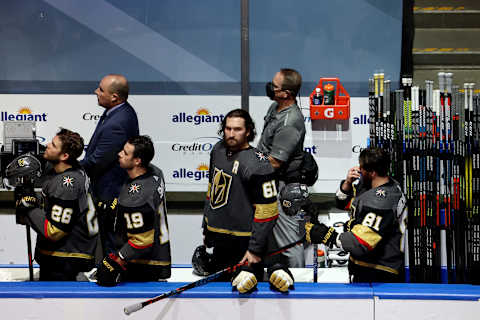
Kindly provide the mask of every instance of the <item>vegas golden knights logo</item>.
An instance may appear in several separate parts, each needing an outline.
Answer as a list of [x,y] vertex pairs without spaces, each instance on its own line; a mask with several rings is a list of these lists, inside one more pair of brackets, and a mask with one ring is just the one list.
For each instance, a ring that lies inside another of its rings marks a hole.
[[229,196],[229,192],[232,180],[232,176],[216,168],[215,167],[214,175],[212,180],[212,184],[210,192],[210,205],[212,209],[216,209],[221,207],[227,204]]

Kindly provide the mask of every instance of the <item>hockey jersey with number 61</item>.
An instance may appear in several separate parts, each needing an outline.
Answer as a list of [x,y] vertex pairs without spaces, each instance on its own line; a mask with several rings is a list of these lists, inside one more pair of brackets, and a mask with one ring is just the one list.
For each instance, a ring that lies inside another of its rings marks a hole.
[[220,140],[211,151],[209,173],[209,185],[207,195],[207,202],[205,206],[203,227],[214,234],[244,237],[250,237],[248,250],[258,255],[266,251],[267,239],[273,228],[278,217],[277,190],[278,184],[274,170],[267,157],[257,149],[252,147],[234,152],[228,150]]

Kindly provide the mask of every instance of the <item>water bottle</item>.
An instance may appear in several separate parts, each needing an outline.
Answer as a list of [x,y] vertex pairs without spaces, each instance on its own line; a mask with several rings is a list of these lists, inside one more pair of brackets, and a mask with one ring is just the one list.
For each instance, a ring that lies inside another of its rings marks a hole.
[[323,101],[323,98],[321,94],[321,89],[319,88],[315,88],[315,91],[313,99],[313,104],[316,105],[321,105]]
[[334,105],[335,103],[335,89],[333,85],[331,84],[326,84],[324,87],[324,105]]
[[325,254],[324,250],[320,249],[317,249],[317,258],[318,268],[325,268],[326,266],[326,261]]

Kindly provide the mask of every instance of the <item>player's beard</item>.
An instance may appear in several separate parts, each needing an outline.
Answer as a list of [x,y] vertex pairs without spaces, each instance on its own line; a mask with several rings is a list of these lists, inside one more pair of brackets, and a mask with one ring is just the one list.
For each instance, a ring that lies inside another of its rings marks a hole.
[[233,137],[231,137],[227,139],[224,138],[224,144],[229,151],[235,152],[243,149],[247,147],[248,147],[248,143],[244,138],[243,141],[242,141]]
[[58,158],[53,158],[51,159],[47,159],[48,163],[49,161],[52,165],[56,165],[61,162],[60,161]]
[[232,137],[225,140],[224,141],[225,144],[228,150],[229,149],[231,151],[236,151],[240,149],[241,145],[238,140]]
[[234,148],[239,145],[237,140],[236,139],[232,137],[233,138],[229,138],[225,141],[227,146],[233,148]]
[[54,165],[58,164],[60,161],[60,157],[59,155],[55,156],[48,154],[50,153],[45,153],[44,155],[44,159],[53,164]]

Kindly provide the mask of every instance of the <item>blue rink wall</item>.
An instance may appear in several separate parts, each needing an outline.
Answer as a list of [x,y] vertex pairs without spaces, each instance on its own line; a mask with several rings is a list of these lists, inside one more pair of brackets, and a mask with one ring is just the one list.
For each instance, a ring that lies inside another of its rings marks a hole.
[[[47,94],[91,94],[102,76],[108,73],[124,73],[131,82],[131,93],[149,95],[240,95],[241,67],[241,33],[240,28],[241,0],[159,0],[2,0],[0,14],[0,93]],[[265,95],[265,84],[280,67],[291,67],[299,70],[303,77],[304,85],[302,95],[309,94],[320,77],[339,76],[352,96],[366,96],[368,92],[368,76],[376,69],[384,69],[394,83],[399,80],[401,50],[402,0],[339,0],[335,1],[249,0],[250,95]]]
[[175,298],[166,299],[155,303],[129,316],[124,315],[123,308],[177,288],[186,283],[137,283],[123,284],[114,288],[101,288],[93,283],[56,283],[0,282],[0,305],[2,309],[2,319],[49,319],[54,316],[58,319],[190,319],[228,319],[232,320],[257,319],[306,319],[310,318],[327,319],[439,319],[477,319],[480,312],[480,287],[469,285],[391,284],[327,284],[295,283],[295,289],[286,294],[275,292],[270,289],[267,283],[259,283],[258,290],[251,294],[240,294],[233,291],[228,283],[212,283],[183,292]]

